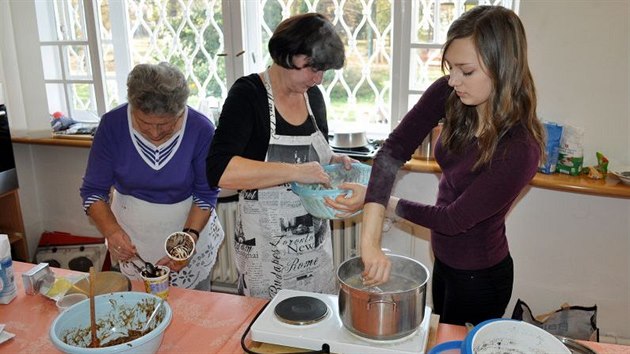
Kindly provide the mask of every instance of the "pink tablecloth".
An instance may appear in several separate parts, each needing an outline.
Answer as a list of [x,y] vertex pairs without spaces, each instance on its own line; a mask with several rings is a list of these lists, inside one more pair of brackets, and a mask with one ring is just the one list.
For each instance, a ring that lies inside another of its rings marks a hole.
[[[253,318],[266,302],[266,300],[227,294],[171,288],[168,301],[173,310],[173,319],[164,337],[159,353],[242,353],[240,341],[242,335]],[[41,295],[26,295],[23,290],[21,274],[35,265],[27,263],[14,262],[15,275],[18,286],[18,296],[9,305],[0,305],[0,322],[6,325],[5,330],[15,334],[14,338],[0,345],[0,353],[58,353],[48,336],[50,325],[58,313],[55,303]],[[463,339],[467,333],[465,327],[439,324],[437,334],[436,343]],[[581,341],[601,354],[630,354],[630,347],[625,346]],[[61,276],[77,272],[61,269],[53,269],[56,275]],[[132,282],[133,291],[144,291],[142,283]]]
[[[249,323],[261,307],[265,304],[266,300],[226,294],[182,289],[171,287],[168,302],[173,310],[173,319],[165,334],[159,353],[189,353],[193,352],[204,353],[240,353],[240,337]],[[58,352],[49,339],[48,332],[52,322],[58,314],[55,303],[41,295],[26,295],[23,289],[21,274],[35,265],[27,263],[14,262],[15,275],[18,286],[18,296],[9,305],[0,305],[0,322],[6,325],[5,330],[15,334],[14,338],[0,345],[0,353],[53,353]],[[59,276],[76,273],[65,269],[54,269],[55,274]],[[132,291],[144,291],[143,286],[140,282],[132,282]]]

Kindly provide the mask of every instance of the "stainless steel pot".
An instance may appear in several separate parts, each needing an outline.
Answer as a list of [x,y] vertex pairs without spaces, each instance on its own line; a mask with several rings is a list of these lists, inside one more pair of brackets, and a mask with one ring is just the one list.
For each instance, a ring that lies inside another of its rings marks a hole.
[[426,287],[429,277],[429,271],[422,263],[407,257],[389,254],[392,265],[389,281],[381,286],[367,288],[362,285],[361,274],[363,266],[360,256],[350,259],[341,264],[337,271],[337,276],[340,283],[340,288],[338,300],[339,312],[343,325],[352,332],[362,337],[378,340],[389,340],[401,338],[411,334],[420,326],[424,317],[426,298]]
[[332,141],[330,143],[331,146],[337,148],[354,148],[363,147],[368,145],[367,137],[365,132],[358,132],[344,133],[338,132],[340,133],[334,133]]

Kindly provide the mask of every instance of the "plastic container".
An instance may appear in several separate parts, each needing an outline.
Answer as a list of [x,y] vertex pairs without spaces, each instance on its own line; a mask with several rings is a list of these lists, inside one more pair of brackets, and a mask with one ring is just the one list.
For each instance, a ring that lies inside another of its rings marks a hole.
[[11,254],[10,242],[6,234],[0,234],[0,304],[9,304],[17,295],[17,289],[14,276]]
[[[125,343],[114,345],[108,347],[92,348],[87,347],[91,341],[89,300],[77,303],[58,315],[50,327],[49,336],[55,347],[62,352],[83,354],[100,353],[155,353],[159,348],[166,330],[172,319],[172,308],[164,301],[157,313],[157,317],[149,327],[149,331],[140,337]],[[97,329],[97,337],[113,339],[120,336],[121,331],[139,330],[148,318],[160,301],[155,295],[138,292],[117,292],[95,296],[95,310]],[[63,337],[69,343],[64,342]]]
[[88,299],[88,296],[84,294],[80,293],[76,293],[72,294],[69,294],[65,295],[58,300],[57,299],[56,305],[58,309],[59,312],[63,312],[69,308],[73,305],[82,301]]
[[[334,220],[341,219],[335,215],[342,212],[328,206],[325,202],[325,196],[333,199],[342,194],[351,194],[350,190],[339,189],[338,186],[345,182],[353,182],[367,185],[371,171],[371,166],[360,163],[353,163],[351,170],[346,170],[342,164],[334,164],[323,166],[325,172],[329,174],[331,178],[331,188],[327,189],[321,184],[305,184],[294,182],[291,183],[292,191],[299,196],[306,211],[317,218]],[[362,211],[358,211],[348,217],[359,214]]]

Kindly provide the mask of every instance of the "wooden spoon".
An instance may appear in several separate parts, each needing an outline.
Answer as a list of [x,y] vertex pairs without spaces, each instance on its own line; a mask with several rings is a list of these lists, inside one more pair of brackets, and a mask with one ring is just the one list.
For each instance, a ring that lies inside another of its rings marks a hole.
[[90,309],[91,331],[91,339],[90,348],[96,348],[100,347],[100,343],[97,336],[97,332],[95,316],[95,301],[94,297],[96,280],[96,272],[94,267],[90,267],[89,272],[90,272],[89,277],[90,277],[89,286],[89,299]]

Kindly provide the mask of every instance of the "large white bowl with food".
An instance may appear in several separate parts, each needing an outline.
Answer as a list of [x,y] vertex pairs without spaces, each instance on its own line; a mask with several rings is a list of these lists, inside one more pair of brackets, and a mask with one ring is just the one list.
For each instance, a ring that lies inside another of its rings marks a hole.
[[[154,295],[141,292],[116,292],[107,294],[99,295],[94,298],[97,335],[101,347],[90,348],[91,338],[90,300],[86,299],[72,306],[57,316],[51,326],[49,333],[50,338],[56,348],[65,353],[90,354],[95,353],[155,353],[160,345],[165,331],[172,319],[172,311],[167,302]],[[142,333],[133,332],[142,329],[156,307],[161,302],[162,302],[146,332]]]

